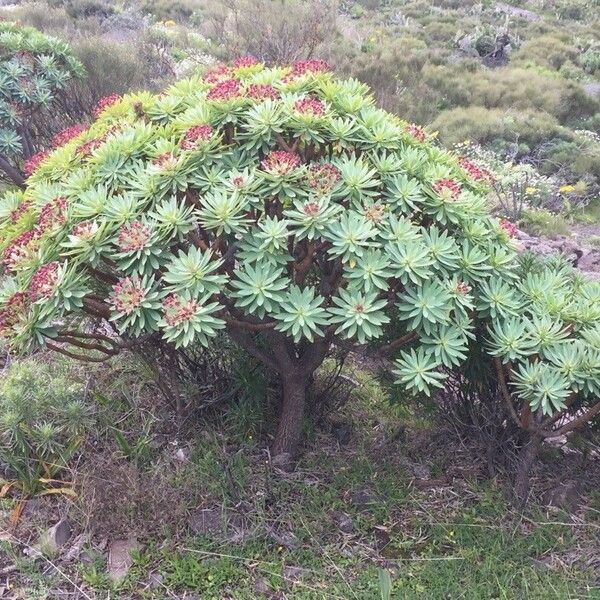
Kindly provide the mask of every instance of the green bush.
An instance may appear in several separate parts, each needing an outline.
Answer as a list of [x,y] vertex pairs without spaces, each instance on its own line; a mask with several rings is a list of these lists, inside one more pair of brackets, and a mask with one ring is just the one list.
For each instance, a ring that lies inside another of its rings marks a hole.
[[123,94],[129,91],[159,85],[161,81],[153,82],[153,76],[157,71],[156,65],[145,59],[142,49],[139,44],[131,42],[123,43],[107,41],[97,37],[89,39],[76,40],[72,45],[73,51],[84,66],[88,74],[83,91],[89,95],[94,102],[102,97],[114,94]]
[[62,3],[68,15],[73,19],[80,19],[93,18],[104,19],[115,13],[115,9],[112,3],[106,0],[67,0]]
[[[427,122],[437,115],[440,109],[442,94],[425,83],[422,74],[423,67],[435,59],[432,51],[424,41],[409,35],[404,35],[398,38],[385,37],[374,44],[370,52],[361,52],[353,45],[341,42],[331,50],[332,61],[340,71],[369,85],[381,106],[414,122]],[[398,93],[399,89],[403,90],[402,94]]]
[[579,52],[576,46],[571,43],[567,35],[553,33],[535,37],[523,45],[512,57],[513,64],[527,65],[532,63],[557,71],[567,62],[576,62]]
[[[221,331],[277,376],[282,390],[280,418],[274,444],[275,456],[294,454],[300,441],[308,385],[331,348],[373,344],[396,358],[393,371],[404,391],[426,396],[443,387],[446,376],[482,344],[506,384],[507,403],[536,419],[526,432],[540,436],[555,435],[553,425],[576,410],[591,419],[600,408],[594,401],[600,391],[600,285],[561,275],[554,266],[540,268],[533,278],[519,272],[513,224],[491,217],[485,203],[490,174],[473,163],[437,147],[422,129],[376,107],[367,87],[356,80],[337,80],[322,61],[310,60],[272,68],[244,56],[230,66],[220,65],[202,75],[178,82],[160,95],[141,93],[106,100],[91,127],[53,152],[34,172],[25,191],[6,193],[0,201],[0,241],[3,265],[9,276],[0,296],[0,333],[21,349],[41,346],[86,361],[108,360],[127,348],[152,347],[167,367],[185,359],[185,351],[215,344]],[[89,325],[104,320],[108,334]]]
[[561,215],[553,213],[545,209],[537,209],[533,210],[528,210],[524,211],[521,222],[523,229],[532,234],[538,236],[542,235],[551,237],[559,235],[568,235],[570,230],[567,222]]
[[158,20],[174,20],[180,23],[184,23],[193,17],[194,13],[200,8],[201,3],[196,0],[141,0],[140,7],[143,12],[148,13]]
[[596,74],[600,69],[600,47],[598,46],[589,48],[579,56],[579,63],[588,73],[592,74]]
[[81,444],[85,430],[91,423],[91,414],[85,402],[85,386],[71,378],[68,370],[59,360],[48,363],[37,358],[13,363],[0,380],[0,465],[9,480],[15,478],[18,485],[26,495],[38,491],[47,486],[41,479],[55,479],[66,468]]
[[74,56],[66,44],[60,40],[48,37],[33,29],[9,22],[0,22],[0,81],[2,92],[0,103],[0,171],[5,179],[17,186],[22,186],[30,168],[27,162],[35,160],[35,156],[42,146],[53,134],[53,125],[69,115],[64,115],[68,89],[73,80],[81,77],[84,73],[82,65]]
[[441,138],[445,143],[450,144],[461,142],[466,139],[477,141],[486,144],[496,144],[500,141],[513,145],[517,142],[530,148],[554,138],[570,141],[574,139],[574,134],[559,124],[555,118],[545,112],[523,111],[515,111],[499,109],[489,109],[479,106],[471,106],[467,108],[458,108],[441,113],[432,123],[432,128],[440,131]]
[[[286,62],[303,59],[322,54],[325,46],[333,43],[336,26],[337,4],[332,0],[217,0],[206,5],[201,12],[201,31],[212,41],[219,46],[224,58],[231,59],[241,54],[248,54],[268,63]],[[232,19],[232,14],[238,17]]]
[[591,12],[592,8],[591,7],[592,3],[588,0],[558,0],[555,5],[555,9],[558,17],[562,19],[574,20],[579,21],[583,20],[592,14]]
[[50,4],[38,2],[32,3],[23,3],[13,6],[10,18],[17,22],[34,28],[46,34],[66,39],[70,38],[75,27],[80,35],[84,36],[91,35],[99,35],[101,31],[101,26],[98,19],[80,19],[75,22],[65,9],[63,1]]
[[555,117],[561,123],[571,122],[576,119],[591,116],[599,110],[599,102],[588,96],[579,84],[562,79],[558,76],[548,77],[530,69],[512,68],[501,68],[494,71],[482,68],[465,73],[464,65],[441,65],[437,66],[427,65],[422,70],[423,83],[441,92],[446,100],[448,108],[459,106],[481,106],[491,109],[501,109],[517,111],[531,111],[544,112]]

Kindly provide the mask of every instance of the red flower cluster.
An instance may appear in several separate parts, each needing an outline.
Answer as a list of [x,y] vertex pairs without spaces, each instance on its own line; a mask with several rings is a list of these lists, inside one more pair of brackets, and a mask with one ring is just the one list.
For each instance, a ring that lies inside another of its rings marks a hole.
[[184,135],[180,143],[180,147],[184,150],[192,150],[198,147],[198,142],[205,142],[209,141],[213,133],[213,128],[209,125],[197,125],[187,130]]
[[316,59],[308,60],[298,61],[294,62],[292,66],[292,75],[299,76],[308,73],[326,72],[330,70],[329,65],[325,61]]
[[241,91],[239,82],[234,79],[227,79],[218,83],[208,91],[207,99],[212,100],[229,100],[238,97]]
[[312,164],[307,171],[305,178],[307,183],[316,193],[325,194],[331,191],[337,182],[340,180],[341,176],[339,169],[330,163],[325,163],[321,164]]
[[[2,262],[8,269],[13,270],[18,263],[30,257],[33,252],[37,249],[38,242],[42,235],[57,226],[61,226],[66,223],[68,202],[66,198],[62,197],[58,197],[43,206],[40,212],[38,223],[33,229],[23,232],[8,245],[5,249],[2,256]],[[11,213],[11,219],[14,217],[15,221],[30,207],[30,203],[26,201]]]
[[52,144],[54,148],[61,146],[65,144],[82,133],[87,128],[82,124],[78,124],[67,128],[61,131],[54,136],[52,140]]
[[325,114],[325,105],[319,100],[312,98],[308,97],[308,98],[301,99],[295,102],[294,107],[295,111],[301,114],[308,114],[316,116],[321,116]]
[[259,64],[259,61],[253,56],[247,55],[249,56],[243,56],[238,58],[234,60],[233,64],[235,68],[246,67],[250,67]]
[[269,99],[274,100],[278,99],[279,95],[276,89],[272,85],[268,84],[250,84],[246,89],[246,95],[251,98],[258,100],[262,100]]
[[171,167],[175,165],[177,161],[177,159],[173,152],[168,151],[161,154],[155,159],[154,159],[152,164],[160,168],[167,168]]
[[499,223],[501,229],[508,234],[509,237],[515,237],[518,232],[517,226],[513,223],[506,219],[501,219]]
[[45,204],[41,209],[38,224],[38,228],[41,234],[57,226],[61,226],[65,224],[67,220],[67,214],[68,202],[65,197],[58,197],[53,200]]
[[95,150],[101,146],[107,139],[111,135],[115,133],[119,130],[118,126],[114,125],[107,130],[102,136],[93,139],[78,146],[77,152],[84,156],[88,156]]
[[35,302],[41,299],[50,297],[54,292],[57,286],[58,280],[58,274],[59,262],[51,262],[40,267],[32,277],[29,288],[29,298],[31,302]]
[[468,283],[464,282],[457,282],[455,288],[456,293],[460,295],[465,295],[471,292],[472,288],[471,287]]
[[134,221],[130,223],[122,226],[117,239],[117,246],[121,252],[129,252],[141,250],[146,246],[151,236],[151,229],[139,221]]
[[177,326],[184,322],[188,321],[195,316],[199,306],[197,302],[193,300],[186,300],[175,294],[170,294],[164,301],[162,307],[163,307],[165,322],[170,326]]
[[10,215],[10,219],[13,224],[17,223],[21,216],[27,212],[31,206],[31,201],[26,200],[20,203],[18,207],[11,211]]
[[220,64],[207,71],[203,78],[205,82],[210,83],[216,83],[223,80],[227,79],[231,79],[232,73],[232,69],[226,65]]
[[364,208],[364,215],[366,219],[372,222],[376,223],[380,222],[383,218],[385,214],[385,208],[382,204],[377,203],[373,204]]
[[477,181],[493,181],[493,177],[490,171],[484,168],[479,167],[465,157],[458,157],[458,162],[471,178]]
[[410,135],[416,140],[423,143],[426,139],[427,135],[425,131],[422,127],[415,124],[409,124],[406,128],[407,133]]
[[72,235],[84,239],[90,239],[94,234],[96,230],[96,226],[94,221],[88,220],[87,221],[83,221],[75,225],[72,230]]
[[109,297],[109,302],[112,308],[117,312],[129,314],[138,308],[145,298],[146,294],[145,290],[141,286],[139,278],[134,277],[121,278],[112,288],[112,291]]
[[94,118],[98,118],[104,110],[118,102],[122,96],[115,94],[103,97],[99,100],[95,106],[92,113]]
[[283,151],[274,151],[265,157],[261,162],[262,169],[273,175],[280,176],[284,176],[290,173],[299,167],[300,163],[300,159],[299,156],[291,152]]
[[18,324],[28,307],[27,296],[25,292],[16,292],[6,300],[4,307],[0,311],[0,337],[10,337],[13,332],[12,330],[14,326]]
[[105,140],[101,138],[95,138],[77,147],[77,152],[85,156],[89,156],[95,150],[104,143]]
[[312,217],[318,215],[320,211],[320,207],[318,203],[314,202],[306,202],[303,207],[303,211],[307,216]]
[[457,198],[461,192],[461,188],[459,184],[455,181],[451,179],[443,178],[438,180],[433,184],[433,188],[434,192],[440,196],[448,198],[453,200]]
[[12,241],[5,249],[2,256],[2,262],[9,270],[13,270],[18,263],[28,258],[35,250],[41,234],[38,228],[29,231],[25,231]]
[[30,177],[33,173],[39,166],[49,155],[49,151],[40,151],[32,156],[25,162],[23,170],[26,177]]

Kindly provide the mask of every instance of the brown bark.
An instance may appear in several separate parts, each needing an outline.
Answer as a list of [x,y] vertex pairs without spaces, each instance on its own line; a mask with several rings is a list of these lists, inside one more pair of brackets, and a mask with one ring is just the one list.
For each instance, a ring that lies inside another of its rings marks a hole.
[[534,434],[523,448],[517,470],[515,482],[515,496],[524,503],[527,501],[530,489],[530,472],[537,458],[541,444],[541,437]]
[[4,156],[0,156],[0,168],[11,181],[17,186],[21,188],[25,188],[25,179],[21,172],[8,161]]
[[283,394],[278,426],[273,447],[273,452],[274,456],[289,455],[290,459],[296,455],[301,438],[305,404],[306,400],[306,388],[308,379],[301,375],[294,374],[282,376]]

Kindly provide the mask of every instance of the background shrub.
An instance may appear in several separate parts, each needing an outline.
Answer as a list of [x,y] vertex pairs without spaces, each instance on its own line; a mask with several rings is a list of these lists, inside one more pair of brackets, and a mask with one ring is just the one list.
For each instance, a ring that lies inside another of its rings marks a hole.
[[218,0],[204,6],[201,11],[201,29],[206,36],[222,47],[222,57],[228,59],[241,55],[248,54],[268,63],[283,63],[308,58],[322,54],[323,45],[332,43],[336,20],[336,3],[332,0],[231,0],[227,2]]
[[66,467],[82,443],[86,428],[92,423],[92,414],[85,400],[86,393],[84,384],[73,377],[73,372],[64,361],[56,360],[49,363],[36,358],[13,363],[0,380],[0,466],[6,479],[16,478],[20,487],[27,493],[35,492],[46,485],[39,478],[55,478]]
[[32,28],[19,26],[13,22],[0,23],[0,83],[2,91],[0,102],[0,170],[11,183],[22,187],[27,173],[27,163],[43,145],[49,139],[75,115],[68,108],[69,99],[68,92],[72,81],[83,76],[84,70],[67,45],[60,40],[46,36]]

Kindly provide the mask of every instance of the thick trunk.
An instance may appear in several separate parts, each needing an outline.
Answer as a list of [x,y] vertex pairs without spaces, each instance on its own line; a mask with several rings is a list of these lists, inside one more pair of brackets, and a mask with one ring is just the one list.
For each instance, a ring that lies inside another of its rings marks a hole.
[[524,503],[527,501],[530,489],[530,472],[537,458],[541,443],[541,437],[537,435],[532,435],[531,439],[522,449],[516,475],[515,486],[515,496]]
[[18,169],[10,164],[9,160],[0,155],[0,170],[3,171],[7,178],[8,178],[17,186],[21,188],[25,188],[25,179]]
[[306,396],[307,378],[297,375],[282,375],[283,396],[277,431],[273,448],[273,452],[274,456],[288,455],[292,458],[296,455],[301,437]]

